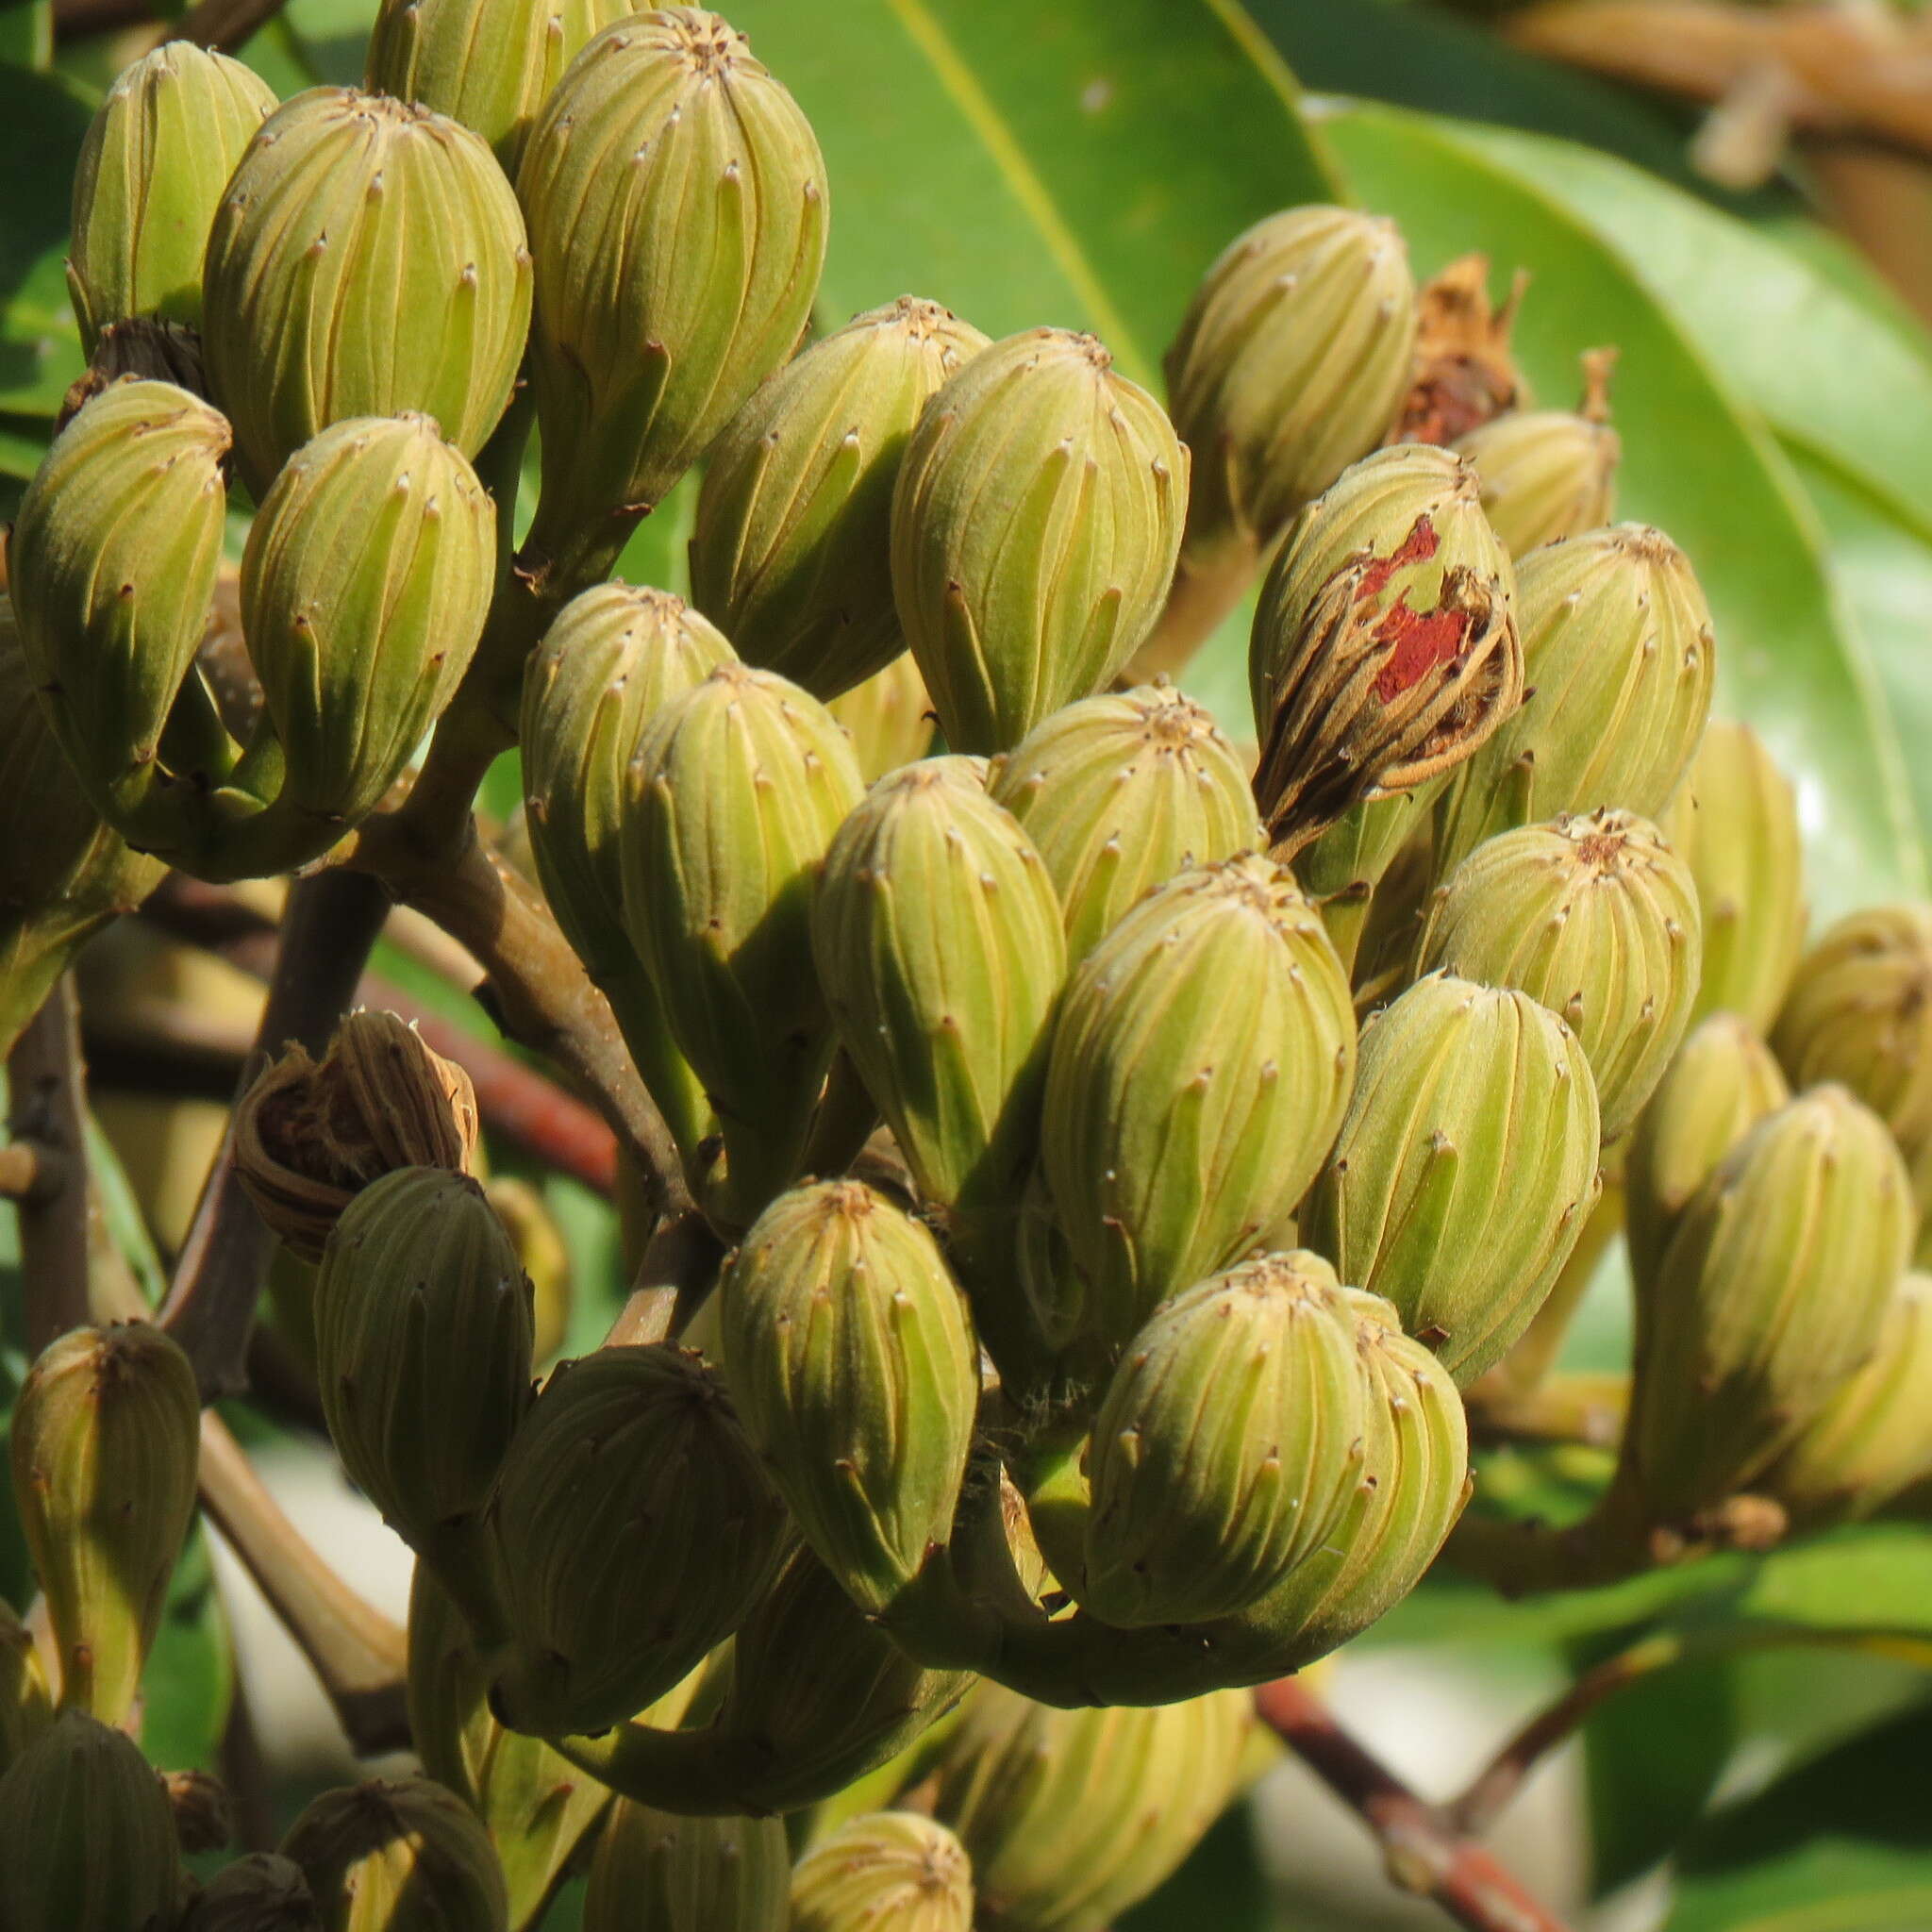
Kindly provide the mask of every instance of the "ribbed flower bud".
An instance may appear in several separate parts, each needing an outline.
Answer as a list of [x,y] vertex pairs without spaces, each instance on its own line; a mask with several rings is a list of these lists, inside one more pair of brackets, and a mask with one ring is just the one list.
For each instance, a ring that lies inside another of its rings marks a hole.
[[543,891],[571,945],[608,997],[647,1087],[688,1158],[708,1128],[708,1111],[696,1078],[672,1041],[661,1006],[624,926],[621,841],[628,767],[645,729],[658,712],[735,655],[726,640],[703,616],[668,592],[612,583],[590,589],[563,608],[536,652],[524,683],[521,737],[527,831]]
[[1792,1095],[1776,1059],[1749,1023],[1734,1014],[1719,1012],[1699,1023],[1688,1035],[1639,1118],[1624,1164],[1626,1237],[1632,1273],[1640,1296],[1647,1291],[1681,1215],[1730,1152],[1758,1122],[1786,1105]]
[[1624,1443],[1625,1471],[1653,1523],[1677,1524],[1749,1487],[1877,1348],[1889,1303],[1907,1264],[1916,1218],[1905,1166],[1881,1120],[1840,1086],[1815,1087],[1758,1123],[1720,1165],[1682,1215],[1639,1307],[1638,1363]]
[[1174,571],[1188,490],[1188,456],[1157,401],[1112,370],[1110,355],[1093,337],[1039,328],[1008,338],[972,358],[927,404],[902,461],[891,510],[891,572],[899,618],[953,750],[984,754],[1013,746],[1059,707],[1106,687],[1158,618]]
[[1128,1344],[1093,1424],[1088,1461],[1092,1505],[1086,1527],[1083,1575],[1063,1578],[1084,1607],[1108,1624],[1128,1626],[1205,1622],[1247,1608],[1321,1545],[1351,1491],[1366,1399],[1353,1322],[1329,1264],[1312,1253],[1263,1256],[1163,1303]]
[[4,1772],[25,1748],[45,1728],[53,1714],[44,1668],[33,1634],[6,1604],[0,1603],[0,1774]]
[[1597,1098],[1589,1062],[1570,1027],[1526,994],[1432,974],[1373,1018],[1362,1031],[1357,1081],[1335,1149],[1299,1213],[1299,1237],[1334,1259],[1344,1279],[1392,1302],[1407,1330],[1432,1346],[1459,1386],[1466,1386],[1505,1354],[1541,1306],[1579,1237],[1600,1191]]
[[1340,1125],[1355,1071],[1355,1024],[1347,980],[1315,912],[1283,867],[1251,856],[1185,872],[1126,914],[1069,980],[1052,1043],[1043,1112],[1042,1157],[1055,1209],[1086,1293],[1085,1326],[1109,1349],[1122,1346],[1159,1303],[1249,1254],[1307,1188]]
[[1520,988],[1564,1019],[1582,1043],[1596,1082],[1604,1142],[1619,1139],[1633,1124],[1688,1028],[1700,972],[1700,926],[1695,887],[1689,871],[1649,823],[1626,811],[1607,811],[1505,832],[1476,849],[1432,896],[1418,952],[1418,973],[1441,970],[1481,985]]
[[402,1538],[434,1567],[471,1615],[486,1619],[492,1595],[479,1518],[499,1465],[528,1407],[533,1337],[528,1285],[503,1228],[474,1178],[458,1172],[421,1167],[395,1170],[358,1192],[343,1210],[330,1235],[316,1282],[314,1307],[317,1384],[331,1435],[347,1472]]
[[511,1925],[532,1924],[606,1812],[609,1794],[541,1740],[507,1730],[488,1708],[488,1676],[474,1635],[454,1601],[426,1564],[416,1565],[409,1597],[407,1690],[410,1740],[427,1775],[464,1800],[483,1824],[503,1872]]
[[1841,1082],[1881,1116],[1910,1160],[1932,1138],[1932,906],[1905,905],[1868,908],[1838,921],[1801,962],[1770,1040],[1795,1089],[1802,1090],[1821,1081]]
[[413,1026],[391,1013],[358,1010],[343,1019],[320,1063],[296,1041],[255,1081],[236,1108],[234,1158],[237,1174],[269,1226],[304,1258],[319,1259],[330,1232],[354,1195],[384,1174],[401,1167],[431,1167],[474,1174],[479,1135],[477,1105],[470,1076],[461,1066],[432,1052]]
[[584,1904],[582,1932],[788,1932],[787,1899],[791,1860],[784,1823],[775,1817],[685,1817],[619,1799],[600,1833]]
[[854,1818],[807,1851],[791,1874],[790,1932],[973,1932],[974,1897],[970,1859],[954,1832],[933,1819],[911,1812],[874,1812]]
[[1523,653],[1511,610],[1512,567],[1481,510],[1475,470],[1445,450],[1408,444],[1365,458],[1301,513],[1264,581],[1250,640],[1250,691],[1261,750],[1254,791],[1276,847],[1296,851],[1357,803],[1420,786],[1468,758],[1519,708],[1524,689]]
[[369,38],[364,87],[433,110],[469,127],[488,143],[512,180],[529,125],[571,61],[596,32],[627,16],[624,0],[382,0]]
[[1250,1701],[1242,1691],[1225,1691],[1163,1707],[1058,1710],[1032,1702],[994,1683],[980,1683],[940,1752],[933,1813],[958,1835],[971,1858],[981,1924],[1027,1932],[1099,1932],[1174,1871],[1233,1796],[1251,1721]]
[[0,1862],[0,1924],[12,1932],[170,1932],[178,1909],[181,1871],[174,1825],[162,1782],[133,1742],[119,1731],[75,1709],[58,1717],[0,1777],[0,1841],[8,1849]]
[[1535,552],[1518,564],[1515,605],[1531,695],[1482,750],[1454,775],[1437,811],[1437,867],[1442,878],[1482,841],[1517,826],[1611,806],[1653,820],[1664,810],[1697,748],[1710,704],[1716,657],[1707,606],[1684,554],[1661,533],[1641,525],[1621,525]]
[[293,1822],[278,1849],[301,1869],[316,1905],[322,1932],[508,1932],[508,1906],[503,1875],[481,1824],[458,1797],[426,1777],[379,1778],[322,1793]]
[[475,456],[506,408],[525,342],[531,302],[531,264],[515,196],[482,140],[453,120],[380,95],[321,87],[299,94],[270,117],[249,145],[226,188],[209,239],[206,263],[204,345],[211,391],[232,422],[243,472],[258,492],[291,455],[328,425],[353,417],[425,413],[466,458]]
[[1608,424],[1607,383],[1614,352],[1598,350],[1584,356],[1586,397],[1577,411],[1512,409],[1476,427],[1454,444],[1457,453],[1474,463],[1481,476],[1483,508],[1504,546],[1520,561],[1534,550],[1604,526],[1614,513],[1616,474],[1621,460],[1621,440]]
[[895,769],[927,756],[934,740],[937,721],[919,669],[909,651],[904,651],[884,668],[829,702],[828,711],[850,734],[862,775],[868,786]]
[[207,404],[168,383],[134,380],[117,383],[89,402],[58,436],[24,493],[7,543],[6,563],[21,649],[52,726],[89,796],[111,820],[125,824],[157,783],[162,732],[201,641],[212,601],[227,508],[222,469],[231,442],[228,424]]
[[300,1867],[278,1854],[257,1853],[234,1860],[213,1875],[195,1895],[180,1922],[178,1932],[321,1932],[316,1905]]
[[900,464],[924,402],[987,343],[987,338],[936,303],[903,297],[824,337],[767,380],[735,416],[708,455],[690,550],[693,601],[719,622],[745,660],[783,674],[822,698],[836,696],[884,667],[906,649],[893,599],[891,562],[891,501]]
[[530,127],[517,179],[536,259],[537,299],[530,348],[544,465],[535,542],[551,553],[581,532],[628,522],[658,502],[763,379],[790,356],[810,315],[826,242],[825,168],[809,125],[789,93],[718,14],[676,6],[635,16],[602,31],[577,56]]
[[978,1353],[962,1297],[926,1228],[860,1182],[834,1180],[783,1194],[758,1218],[724,1272],[720,1315],[724,1369],[735,1408],[809,1545],[863,1610],[885,1610],[949,1536],[971,1444],[979,1389]]
[[990,795],[1017,818],[1042,857],[1064,908],[1070,962],[1076,964],[1133,905],[1188,865],[1211,863],[1257,847],[1262,842],[1244,766],[1208,711],[1165,682],[1077,701],[1044,720],[1019,746],[994,762]]
[[456,691],[481,634],[494,575],[495,509],[462,454],[422,415],[339,421],[298,450],[275,477],[250,529],[241,577],[242,626],[286,769],[276,807],[327,841],[367,814],[394,783]]
[[1752,728],[1739,722],[1711,720],[1687,774],[1658,824],[1694,875],[1702,911],[1703,960],[1695,1014],[1727,1011],[1740,1015],[1760,1030],[1770,1027],[1788,991],[1803,948],[1807,922],[1796,792]]
[[658,990],[674,1039],[703,1084],[724,1129],[728,1218],[743,1224],[793,1176],[833,1047],[830,1023],[811,964],[810,897],[828,845],[863,791],[849,740],[815,698],[773,674],[728,662],[663,708],[648,727],[629,770],[620,838],[625,926]]
[[607,1348],[555,1370],[515,1437],[491,1501],[490,1520],[501,1568],[511,1641],[492,1658],[491,1707],[511,1727],[548,1736],[599,1731],[626,1719],[684,1676],[712,1647],[733,1632],[765,1591],[785,1548],[785,1516],[717,1376],[698,1357],[669,1346]]
[[91,354],[102,331],[121,321],[151,316],[192,326],[201,323],[203,257],[218,201],[246,145],[276,105],[275,93],[248,66],[184,41],[169,41],[121,71],[92,118],[75,169],[67,282],[84,345]]
[[41,1353],[21,1387],[9,1425],[12,1481],[21,1525],[42,1591],[61,1674],[60,1703],[117,1726],[134,1707],[145,1661],[159,1627],[169,1581],[194,1512],[201,1405],[192,1368],[179,1347],[158,1328],[132,1322],[72,1330]]

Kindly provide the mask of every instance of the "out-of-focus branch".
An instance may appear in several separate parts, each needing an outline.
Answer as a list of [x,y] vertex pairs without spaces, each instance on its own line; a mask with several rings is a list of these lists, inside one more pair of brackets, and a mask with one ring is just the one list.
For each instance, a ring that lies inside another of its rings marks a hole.
[[64,974],[16,1042],[8,1059],[10,1118],[8,1128],[20,1153],[32,1158],[31,1183],[16,1195],[27,1347],[35,1355],[61,1334],[89,1321],[90,1310],[90,1239],[83,1078],[76,1004],[70,978]]
[[1614,1447],[1620,1436],[1630,1398],[1627,1374],[1557,1374],[1527,1390],[1514,1389],[1498,1374],[1481,1379],[1465,1393],[1472,1431],[1483,1442],[1578,1443],[1595,1447]]
[[692,1208],[662,1224],[641,1257],[636,1285],[605,1339],[605,1345],[641,1345],[672,1340],[680,1335],[710,1290],[724,1252],[723,1243],[699,1212]]
[[212,50],[232,52],[243,45],[256,31],[281,10],[286,0],[200,0],[177,22],[157,39],[187,40]]
[[1324,1704],[1294,1678],[1264,1685],[1254,1693],[1257,1714],[1335,1794],[1358,1814],[1381,1845],[1391,1882],[1404,1890],[1434,1900],[1458,1924],[1476,1932],[1564,1932],[1564,1927],[1492,1854],[1462,1838],[1442,1812],[1419,1798],[1342,1727]]

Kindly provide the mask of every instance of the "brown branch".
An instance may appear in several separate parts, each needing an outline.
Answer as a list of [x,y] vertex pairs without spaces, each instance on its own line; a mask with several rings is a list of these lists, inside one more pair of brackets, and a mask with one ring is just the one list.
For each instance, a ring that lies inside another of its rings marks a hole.
[[16,1042],[8,1058],[10,1136],[32,1144],[36,1164],[49,1184],[30,1189],[17,1200],[26,1344],[36,1356],[58,1337],[90,1320],[90,1231],[83,1075],[76,1005],[70,976],[63,975]]
[[244,44],[258,30],[281,10],[286,0],[199,0],[195,6],[158,39],[188,40],[213,51],[233,52]]
[[1595,1447],[1615,1448],[1621,1434],[1630,1397],[1627,1374],[1557,1374],[1526,1390],[1512,1386],[1505,1376],[1494,1373],[1479,1380],[1464,1393],[1473,1434],[1483,1442],[1577,1443]]
[[1400,1889],[1435,1901],[1458,1924],[1478,1932],[1566,1932],[1562,1923],[1542,1907],[1491,1853],[1460,1837],[1441,1811],[1420,1799],[1341,1727],[1324,1705],[1296,1680],[1289,1677],[1258,1688],[1254,1694],[1257,1713],[1336,1795],[1358,1814],[1382,1846],[1391,1881]]
[[16,1201],[36,1201],[47,1199],[61,1184],[62,1167],[59,1155],[30,1138],[19,1138],[0,1149],[0,1197]]
[[647,1344],[675,1339],[682,1333],[710,1291],[724,1252],[724,1244],[700,1213],[691,1208],[662,1224],[647,1246],[639,1266],[636,1285],[605,1339],[605,1346]]
[[[274,1241],[241,1185],[232,1164],[232,1119],[204,1188],[171,1285],[157,1319],[188,1352],[206,1400],[245,1388],[246,1351],[256,1303]],[[388,908],[379,885],[358,874],[331,873],[298,882],[290,894],[276,963],[257,1037],[257,1051],[238,1088],[293,1040],[319,1055],[351,999]]]

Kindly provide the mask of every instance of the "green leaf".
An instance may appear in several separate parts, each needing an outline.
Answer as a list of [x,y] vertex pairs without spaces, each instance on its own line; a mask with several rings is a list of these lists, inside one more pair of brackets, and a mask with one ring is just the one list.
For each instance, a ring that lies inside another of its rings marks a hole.
[[1275,1922],[1268,1881],[1258,1856],[1254,1817],[1247,1802],[1238,1802],[1226,1808],[1187,1859],[1160,1888],[1120,1919],[1117,1932],[1193,1932],[1205,1924],[1221,1932],[1270,1932]]
[[0,64],[44,70],[51,64],[54,48],[54,24],[52,0],[0,0]]
[[81,88],[63,76],[0,62],[0,125],[6,125],[13,156],[0,201],[0,412],[51,416],[85,363],[66,294],[63,262],[67,239],[71,180],[92,108]]
[[215,1769],[234,1689],[231,1642],[203,1533],[192,1533],[175,1572],[160,1629],[143,1675],[142,1747],[152,1761],[162,1770]]
[[1826,913],[1925,881],[1925,862],[1900,741],[1848,606],[1830,572],[1816,515],[1774,438],[1733,396],[1683,325],[1656,298],[1617,244],[1571,211],[1528,171],[1500,161],[1473,132],[1384,108],[1353,108],[1327,128],[1364,202],[1397,216],[1424,274],[1462,253],[1481,249],[1506,270],[1521,263],[1536,277],[1517,330],[1518,355],[1540,395],[1563,399],[1574,391],[1577,354],[1606,341],[1622,349],[1615,409],[1624,446],[1619,514],[1660,525],[1688,550],[1709,597],[1718,632],[1720,704],[1755,723],[1799,782],[1814,863],[1814,896]]

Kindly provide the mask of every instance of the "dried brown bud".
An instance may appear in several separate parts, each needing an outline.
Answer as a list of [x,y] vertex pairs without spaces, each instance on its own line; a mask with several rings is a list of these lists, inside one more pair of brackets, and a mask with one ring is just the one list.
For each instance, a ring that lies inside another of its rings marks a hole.
[[1411,386],[1386,441],[1450,444],[1483,424],[1527,400],[1526,387],[1511,354],[1509,336],[1529,276],[1520,269],[1501,308],[1493,307],[1489,296],[1489,258],[1474,253],[1451,262],[1424,286],[1419,296],[1415,371]]
[[235,1822],[228,1795],[221,1782],[205,1771],[188,1770],[161,1774],[174,1820],[176,1836],[183,1853],[189,1856],[225,1849],[234,1840]]

